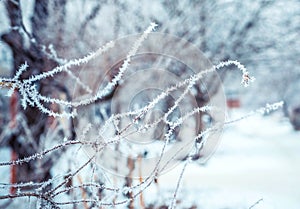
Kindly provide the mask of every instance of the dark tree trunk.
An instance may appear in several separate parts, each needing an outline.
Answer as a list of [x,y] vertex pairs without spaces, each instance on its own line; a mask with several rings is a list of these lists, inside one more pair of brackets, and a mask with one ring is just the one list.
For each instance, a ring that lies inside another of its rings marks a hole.
[[[46,53],[41,50],[41,46],[49,44],[50,40],[47,36],[47,25],[49,16],[48,7],[49,1],[47,0],[41,1],[35,0],[34,11],[32,18],[32,34],[29,33],[25,27],[22,20],[22,12],[19,0],[14,1],[5,1],[6,8],[12,30],[7,33],[2,35],[1,38],[11,49],[13,56],[13,67],[12,74],[14,75],[19,67],[24,63],[27,62],[29,66],[29,70],[22,75],[21,79],[25,79],[32,75],[41,73],[41,72],[50,70],[58,64],[55,60],[51,59]],[[9,144],[19,158],[26,157],[41,151],[36,149],[40,144],[41,136],[45,133],[47,126],[47,121],[48,117],[36,108],[28,106],[25,110],[21,108],[18,110],[20,114],[24,115],[28,126],[32,134],[36,147],[29,144],[23,129],[19,127],[10,137]],[[51,176],[49,171],[53,163],[51,158],[31,162],[17,167],[18,171],[17,182],[25,182],[30,181],[39,182],[48,180]],[[52,81],[49,79],[34,83],[40,88],[38,89],[40,93],[46,95],[50,91],[46,88]],[[64,0],[54,2],[64,8],[66,1]],[[26,47],[24,39],[26,38],[30,41],[30,45]],[[42,171],[37,171],[37,164],[42,165]]]

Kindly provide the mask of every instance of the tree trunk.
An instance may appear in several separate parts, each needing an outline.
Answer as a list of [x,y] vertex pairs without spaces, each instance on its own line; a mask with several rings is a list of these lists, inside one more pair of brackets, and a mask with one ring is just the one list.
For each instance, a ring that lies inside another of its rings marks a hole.
[[[22,12],[19,0],[15,0],[13,1],[5,1],[6,8],[12,30],[7,33],[2,35],[1,38],[11,49],[13,56],[13,65],[12,74],[14,75],[18,69],[23,63],[27,62],[29,66],[29,70],[22,75],[21,79],[25,79],[32,75],[47,71],[58,65],[55,60],[49,58],[40,48],[45,44],[49,44],[48,40],[44,40],[47,35],[47,24],[49,15],[48,10],[49,1],[47,0],[41,1],[35,0],[34,11],[32,18],[32,35],[28,32],[22,21]],[[25,119],[28,127],[37,146],[32,146],[26,138],[23,128],[19,126],[11,136],[9,141],[9,145],[19,158],[27,157],[41,151],[36,149],[40,144],[41,135],[44,134],[47,127],[47,115],[43,114],[36,108],[28,106],[25,110],[21,108],[17,111],[25,117]],[[37,182],[45,181],[51,178],[50,169],[53,163],[51,158],[32,161],[26,164],[19,165],[17,169],[18,171],[17,182],[26,182],[30,181]],[[39,81],[35,83],[40,93],[46,95],[49,90],[46,88],[52,80],[48,79],[47,80]],[[56,3],[63,7],[64,7],[66,2],[64,0],[60,1],[56,1]],[[29,46],[25,46],[25,38],[30,40]],[[42,171],[37,169],[37,164],[41,165]]]

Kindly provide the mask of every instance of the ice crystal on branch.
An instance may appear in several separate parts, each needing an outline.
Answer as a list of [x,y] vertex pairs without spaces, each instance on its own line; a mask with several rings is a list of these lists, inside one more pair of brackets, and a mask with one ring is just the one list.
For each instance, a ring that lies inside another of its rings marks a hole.
[[249,73],[245,67],[245,66],[241,64],[241,63],[236,60],[229,60],[227,61],[221,62],[217,65],[213,67],[217,70],[219,70],[218,69],[232,65],[235,65],[242,73],[242,79],[241,84],[242,84],[246,87],[248,87],[250,83],[255,81],[255,78],[249,75]]
[[[110,93],[120,80],[127,69],[130,63],[131,57],[135,55],[142,43],[147,38],[148,34],[156,28],[158,24],[151,23],[149,27],[145,30],[141,37],[135,42],[128,54],[126,59],[123,63],[119,70],[118,74],[108,83],[106,87],[98,92],[95,96],[85,100],[79,102],[65,101],[59,99],[47,97],[42,95],[38,92],[34,83],[53,76],[64,71],[73,77],[70,71],[71,67],[79,66],[89,62],[93,59],[102,54],[114,46],[114,41],[109,42],[104,46],[100,48],[96,51],[82,58],[78,59],[71,60],[67,62],[63,65],[57,67],[49,71],[36,75],[24,80],[20,81],[19,78],[25,71],[29,66],[26,63],[21,66],[12,79],[0,78],[0,82],[4,85],[11,84],[11,90],[9,95],[11,95],[14,90],[18,90],[21,96],[21,104],[25,110],[28,104],[33,107],[37,107],[40,111],[50,116],[55,117],[69,117],[74,118],[77,114],[76,108],[71,112],[64,111],[60,113],[55,112],[45,107],[42,102],[59,104],[71,107],[76,107],[86,105],[104,97],[105,96]],[[92,91],[87,87],[78,79],[76,79],[77,83],[81,84],[88,92]]]

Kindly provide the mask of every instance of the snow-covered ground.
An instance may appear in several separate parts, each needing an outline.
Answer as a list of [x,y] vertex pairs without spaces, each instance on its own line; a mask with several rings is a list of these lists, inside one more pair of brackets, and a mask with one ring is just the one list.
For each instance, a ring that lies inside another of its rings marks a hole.
[[[288,121],[277,113],[269,116],[254,116],[230,125],[225,128],[220,145],[214,155],[210,158],[206,164],[201,166],[194,164],[189,164],[185,172],[178,196],[181,203],[178,204],[178,208],[187,208],[195,205],[202,209],[248,209],[259,200],[259,203],[252,209],[300,209],[300,132],[294,131]],[[158,178],[159,184],[151,186],[148,191],[144,193],[144,198],[147,203],[152,200],[156,202],[165,202],[170,196],[171,198],[183,165],[180,165]],[[0,167],[0,182],[4,183],[9,181],[9,167]],[[0,153],[1,161],[5,161],[9,160],[10,154],[9,150],[1,148]],[[235,117],[243,113],[230,113]]]
[[[300,209],[300,132],[295,132],[287,120],[284,119],[277,113],[269,116],[254,116],[234,124],[226,127],[223,134],[221,142],[216,152],[204,166],[193,165],[189,165],[185,172],[180,194],[185,206],[196,204],[202,209],[242,208],[249,209],[256,201],[260,202],[252,208],[258,209],[262,208],[267,209],[280,209],[284,208],[293,209]],[[161,188],[169,188],[172,184],[175,188],[175,181],[178,179],[182,166],[180,166],[160,177],[160,184]],[[234,113],[235,117],[240,113]]]

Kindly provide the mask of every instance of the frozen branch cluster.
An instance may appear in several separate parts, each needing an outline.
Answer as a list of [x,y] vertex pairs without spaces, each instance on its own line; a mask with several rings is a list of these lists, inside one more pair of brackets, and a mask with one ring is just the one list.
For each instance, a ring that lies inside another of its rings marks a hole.
[[[198,107],[184,113],[172,121],[169,117],[192,90],[195,85],[208,74],[225,67],[235,65],[242,73],[242,85],[247,86],[254,80],[243,65],[236,61],[229,60],[195,74],[173,86],[167,88],[146,105],[136,110],[112,115],[102,123],[96,133],[91,133],[94,125],[89,122],[77,138],[72,140],[65,138],[61,142],[30,156],[6,162],[0,162],[0,166],[16,166],[38,161],[54,153],[62,151],[62,157],[71,158],[73,162],[68,162],[69,170],[63,174],[54,177],[45,182],[25,182],[12,184],[0,183],[0,190],[6,191],[10,188],[15,188],[17,192],[5,195],[0,195],[0,199],[14,199],[22,197],[35,198],[41,208],[60,208],[79,204],[83,208],[93,208],[105,206],[113,206],[133,203],[137,198],[142,196],[143,192],[157,181],[160,173],[177,157],[176,153],[166,161],[162,160],[171,141],[172,136],[176,133],[176,129],[182,126],[185,121],[192,117],[198,117],[199,114],[208,113],[218,107],[206,106]],[[153,22],[135,42],[117,73],[107,85],[90,97],[76,102],[44,96],[38,90],[36,82],[55,76],[61,72],[65,72],[74,79],[72,68],[89,62],[114,47],[114,42],[110,42],[92,53],[82,58],[71,60],[49,71],[31,77],[27,79],[21,79],[22,74],[30,67],[26,63],[21,66],[13,78],[0,78],[0,85],[10,87],[10,95],[14,91],[18,91],[21,96],[21,102],[23,109],[29,106],[37,108],[42,112],[50,116],[61,118],[77,118],[76,108],[93,103],[111,93],[123,77],[129,67],[132,57],[136,54],[140,47],[157,25]],[[113,180],[106,171],[97,166],[96,159],[110,145],[122,146],[125,138],[135,133],[142,133],[162,123],[169,127],[163,136],[162,144],[156,165],[147,177],[129,181],[131,171],[138,166],[138,160],[133,160],[133,165],[129,165],[132,159],[128,156],[128,166],[129,174],[125,178],[127,182],[124,188],[124,182],[118,185],[112,184]],[[196,145],[186,158],[186,163],[181,173],[169,208],[175,208],[177,195],[182,177],[187,165],[205,144],[208,135],[220,129],[223,124],[216,124],[201,131],[193,138],[188,140]],[[165,100],[170,94],[178,89],[182,90],[179,96],[164,114],[152,121],[143,123],[136,128],[136,124],[143,120],[147,114],[154,110],[158,103]],[[74,110],[68,111],[56,112],[48,108],[45,103],[62,105]],[[73,159],[82,152],[84,147],[93,150],[93,154],[81,159]],[[277,109],[282,103],[277,103],[256,111],[264,113]],[[119,128],[119,120],[126,118],[131,121],[123,128]],[[75,76],[76,83],[82,86],[86,86],[86,90],[90,92],[89,88],[79,79]],[[107,133],[112,125],[115,133],[107,138]],[[141,197],[139,204],[143,205]],[[90,140],[91,137],[99,140]],[[87,169],[90,172],[82,172]]]
[[[12,89],[8,92],[10,96],[14,90],[17,89],[22,97],[21,102],[24,109],[29,105],[33,107],[37,107],[41,111],[46,114],[50,116],[57,117],[70,117],[74,118],[76,115],[76,108],[71,112],[60,112],[62,113],[55,112],[45,107],[42,103],[54,103],[62,105],[69,107],[76,107],[86,105],[94,102],[104,97],[111,92],[120,80],[130,64],[130,60],[133,55],[135,55],[138,49],[149,33],[154,30],[157,25],[155,23],[151,23],[151,25],[145,30],[143,34],[135,43],[132,48],[129,52],[126,59],[123,63],[118,73],[107,86],[106,86],[95,95],[93,97],[77,102],[65,101],[57,99],[44,96],[39,93],[35,84],[35,82],[40,81],[47,78],[55,76],[57,74],[66,71],[69,75],[71,74],[70,69],[75,66],[79,66],[89,62],[102,54],[114,46],[114,42],[112,41],[108,43],[94,52],[82,58],[78,59],[71,60],[67,62],[63,65],[57,67],[50,71],[45,72],[38,75],[35,75],[27,79],[20,80],[20,76],[24,73],[29,66],[26,63],[21,66],[14,77],[10,79],[4,78],[0,78],[0,82],[4,84],[10,84]],[[80,79],[76,78],[77,83],[85,87],[89,91],[90,91],[88,87],[82,83],[81,83]]]

